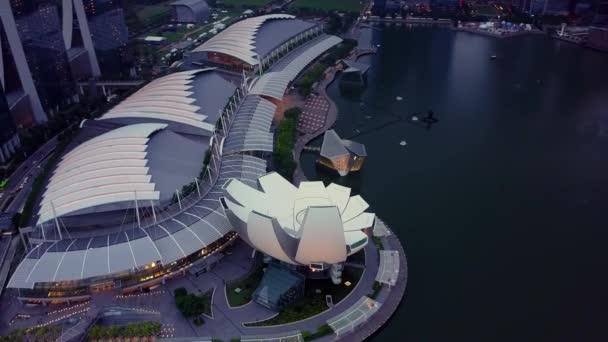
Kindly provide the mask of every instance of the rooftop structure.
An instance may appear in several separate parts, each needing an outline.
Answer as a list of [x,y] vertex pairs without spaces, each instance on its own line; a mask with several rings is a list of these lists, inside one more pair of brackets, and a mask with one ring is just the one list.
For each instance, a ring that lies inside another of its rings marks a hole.
[[322,32],[322,25],[300,20],[291,15],[283,14],[270,14],[242,20],[232,25],[194,50],[193,53],[198,53],[202,60],[228,68],[249,71],[265,69],[275,60],[286,53],[294,47],[316,36]]
[[332,279],[335,283],[340,283],[341,265],[348,256],[362,249],[368,242],[367,234],[363,230],[373,226],[375,214],[364,212],[369,206],[359,195],[350,197],[350,189],[334,184],[325,187],[322,182],[302,182],[297,188],[278,174],[273,172],[259,178],[257,188],[248,186],[237,180],[230,180],[224,188],[225,196],[222,203],[229,219],[241,237],[253,247],[269,256],[290,264],[310,267],[313,270],[325,270],[331,267]]
[[144,122],[158,122],[167,123],[173,131],[189,134],[209,136],[213,134],[219,116],[236,90],[237,86],[222,77],[212,68],[207,68],[174,73],[151,82],[103,115],[101,119],[124,124]]
[[290,83],[293,82],[300,72],[313,61],[325,52],[334,46],[342,42],[341,38],[335,36],[325,35],[321,35],[307,42],[279,61],[265,74],[260,77],[251,87],[250,93],[263,96],[274,99],[281,100]]
[[367,155],[366,150],[364,145],[353,141],[340,138],[334,130],[327,130],[324,135],[323,142],[321,147],[319,163],[325,166],[335,170],[343,177],[352,171],[359,171]]
[[365,63],[348,60],[341,60],[340,63],[342,67],[342,76],[340,79],[341,85],[347,85],[351,84],[360,85],[364,85],[367,81],[367,74],[371,65]]
[[[207,144],[191,140],[165,129],[168,124],[152,123],[144,123],[125,126],[110,131],[85,142],[64,155],[49,181],[40,206],[38,224],[43,224],[61,216],[65,224],[69,216],[79,216],[68,226],[91,224],[82,215],[105,212],[110,212],[117,219],[122,220],[124,215],[116,215],[116,211],[134,207],[134,201],[142,201],[145,208],[152,204],[161,207],[171,200],[176,190],[189,183],[199,174]],[[101,217],[97,215],[90,220],[101,225]]]
[[253,295],[254,300],[262,305],[272,309],[279,310],[293,302],[304,293],[304,276],[301,274],[292,270],[285,266],[278,263],[270,263],[258,287]]
[[199,23],[203,22],[207,20],[209,16],[209,7],[207,3],[203,0],[180,0],[172,3],[171,4],[173,11],[173,19],[178,22],[187,23]]
[[[40,207],[39,225],[27,228],[28,251],[9,281],[7,288],[17,289],[20,300],[34,302],[86,299],[94,292],[114,289],[126,293],[154,286],[199,265],[236,238],[235,228],[222,204],[225,188],[241,187],[244,193],[232,194],[240,199],[258,187],[259,178],[266,174],[266,161],[255,156],[273,151],[273,139],[270,128],[276,105],[263,96],[250,93],[252,78],[234,81],[234,75],[208,68],[175,73],[153,81],[114,107],[98,120],[84,121],[70,151],[63,158],[50,179]],[[302,192],[283,179],[277,181],[273,173],[264,180],[292,192],[306,213],[297,217],[305,222],[290,227],[304,235],[291,236],[286,229],[280,237],[289,244],[298,241],[298,246],[287,254],[294,263],[323,269],[331,264],[333,281],[340,281],[341,264],[347,255],[361,249],[367,242],[367,235],[360,230],[373,226],[374,214],[362,213],[368,206],[359,196],[349,197],[350,190],[333,185],[325,189],[321,184],[301,185]],[[271,52],[272,58],[291,61],[292,46],[301,41],[295,57],[307,54],[301,47],[316,37],[285,31],[300,36],[283,43],[283,53]],[[287,76],[292,79],[325,50],[316,49],[308,55],[308,62],[294,64]],[[332,238],[322,253],[317,253],[318,238],[329,234]],[[327,196],[310,203],[305,200],[321,190]],[[201,161],[206,150],[210,151],[209,162],[204,170]],[[313,207],[331,201],[330,195],[336,197],[334,206]],[[186,191],[174,191],[187,180]]]
[[359,326],[367,322],[367,320],[379,310],[382,305],[382,303],[376,301],[366,296],[363,296],[353,305],[348,309],[339,315],[328,320],[327,323],[338,336],[344,335],[354,330]]

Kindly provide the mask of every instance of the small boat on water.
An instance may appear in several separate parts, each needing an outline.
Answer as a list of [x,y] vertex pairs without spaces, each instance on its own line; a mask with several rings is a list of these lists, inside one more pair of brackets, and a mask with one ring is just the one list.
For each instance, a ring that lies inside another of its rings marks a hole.
[[492,60],[494,60],[498,57],[495,55],[491,55],[490,58]]
[[400,146],[406,146],[407,144],[405,140],[403,140],[400,142]]
[[404,98],[400,96],[396,96],[396,100],[398,101],[402,101],[403,99]]

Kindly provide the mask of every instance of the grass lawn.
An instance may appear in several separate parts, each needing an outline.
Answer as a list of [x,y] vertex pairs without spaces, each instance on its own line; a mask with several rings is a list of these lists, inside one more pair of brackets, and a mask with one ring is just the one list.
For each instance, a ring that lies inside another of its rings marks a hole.
[[173,1],[168,1],[165,3],[161,3],[153,5],[149,5],[139,6],[135,9],[137,17],[143,21],[167,13],[171,10],[169,4]]
[[193,39],[197,38],[199,31],[204,31],[205,29],[209,29],[213,26],[209,24],[202,26],[195,26],[189,29],[184,26],[180,27],[175,31],[167,31],[162,33],[162,36],[166,38],[168,42],[173,43],[178,42],[182,40],[187,36],[191,37]]
[[[248,274],[245,278],[236,281],[226,285],[226,292],[228,300],[230,306],[234,307],[243,305],[248,303],[252,300],[252,296],[259,284],[264,274],[263,267],[263,263],[261,262],[261,258],[258,258],[254,270]],[[240,292],[235,292],[236,288],[240,289]]]
[[172,43],[177,42],[181,39],[184,33],[183,32],[175,31],[177,32],[172,32],[168,31],[170,32],[163,32],[161,36],[166,38],[168,42]]
[[359,12],[363,7],[367,0],[296,0],[292,6],[302,8],[319,9],[328,11],[333,10],[349,12]]
[[[306,280],[305,289],[305,295],[292,304],[284,308],[279,314],[268,320],[249,324],[245,326],[270,326],[289,323],[299,321],[318,314],[324,311],[328,308],[325,300],[325,295],[332,295],[334,305],[346,297],[356,286],[363,272],[361,268],[345,267],[342,277],[342,284],[338,285],[334,285],[330,279],[310,279]],[[348,281],[352,284],[349,286],[343,284]]]
[[257,6],[261,6],[265,5],[271,1],[269,0],[223,0],[223,3],[226,4],[245,7],[250,6],[254,7]]

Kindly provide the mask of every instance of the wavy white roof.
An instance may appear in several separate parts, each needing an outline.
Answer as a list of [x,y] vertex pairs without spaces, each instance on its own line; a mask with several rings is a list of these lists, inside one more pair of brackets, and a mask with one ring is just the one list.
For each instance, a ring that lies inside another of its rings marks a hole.
[[81,210],[103,205],[136,200],[159,200],[160,195],[151,179],[147,165],[147,145],[151,134],[166,127],[166,124],[148,123],[121,127],[96,137],[80,145],[63,157],[50,180],[40,205],[38,225],[54,219],[55,215],[60,216]]
[[326,188],[322,182],[301,182],[298,189],[278,174],[273,172],[259,178],[258,182],[260,191],[237,180],[230,181],[224,188],[226,196],[225,201],[234,225],[241,236],[255,248],[280,260],[296,264],[309,264],[315,262],[338,263],[346,258],[346,245],[351,247],[350,255],[364,247],[367,242],[367,236],[362,230],[373,226],[375,214],[365,212],[369,205],[359,196],[350,196],[350,189],[336,184],[331,184]]
[[194,52],[214,52],[221,53],[235,57],[251,65],[258,65],[258,57],[255,51],[255,44],[258,31],[266,21],[276,19],[294,19],[296,16],[284,14],[269,14],[250,18],[237,22],[195,49]]
[[197,100],[191,97],[193,93],[192,89],[194,80],[197,74],[202,72],[215,70],[212,68],[208,68],[174,73],[151,82],[103,115],[100,119],[122,119],[126,118],[151,119],[172,122],[190,126],[210,132],[214,131],[214,123],[209,123],[204,121],[208,116],[200,113],[200,107],[192,104]]
[[289,84],[301,73],[304,68],[330,48],[342,42],[341,38],[334,36],[323,35],[306,43],[275,64],[269,72],[258,78],[251,88],[250,94],[262,95],[281,100]]

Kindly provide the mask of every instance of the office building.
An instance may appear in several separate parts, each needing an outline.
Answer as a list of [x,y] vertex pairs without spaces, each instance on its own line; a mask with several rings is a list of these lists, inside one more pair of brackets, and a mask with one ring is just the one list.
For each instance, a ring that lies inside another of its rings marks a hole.
[[129,32],[126,23],[124,5],[122,0],[73,0],[76,2],[80,1],[83,3],[89,30],[101,77],[105,79],[117,79],[128,78],[134,74],[134,61],[132,55],[128,48],[129,36]]
[[[13,19],[18,32],[11,32],[8,36],[10,40],[20,40],[24,54],[15,55],[14,61],[19,64],[26,61],[42,107],[47,114],[51,116],[62,108],[70,105],[78,99],[66,49],[71,41],[65,41],[62,23],[61,9],[56,0],[9,0],[10,8],[6,9],[6,2],[3,0],[4,13],[8,20]],[[36,122],[45,121],[44,116],[35,107],[33,111]],[[8,34],[11,23],[7,22],[4,26]],[[29,82],[20,77],[23,84],[28,84]],[[12,10],[12,17],[7,11]],[[20,65],[19,70],[26,66]],[[21,53],[17,50],[12,51],[16,53]]]
[[18,126],[30,126],[36,123],[45,122],[47,117],[38,93],[38,85],[34,82],[28,61],[27,61],[24,49],[10,3],[6,1],[0,1],[0,48],[1,52],[0,65],[0,83],[2,84],[4,97],[15,122]]

